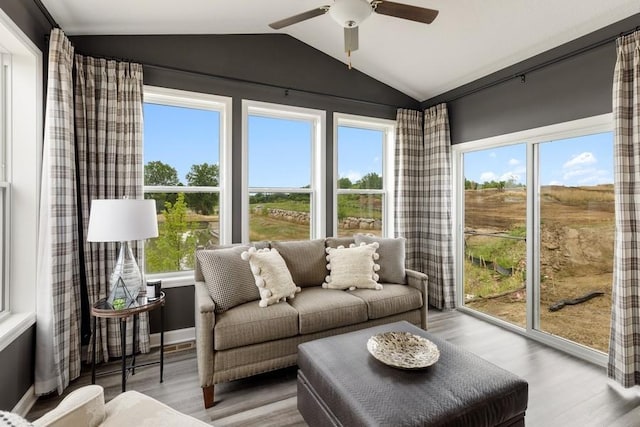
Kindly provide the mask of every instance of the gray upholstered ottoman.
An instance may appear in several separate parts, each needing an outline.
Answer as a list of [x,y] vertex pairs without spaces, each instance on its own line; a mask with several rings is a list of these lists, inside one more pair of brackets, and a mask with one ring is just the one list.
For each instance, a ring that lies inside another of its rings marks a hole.
[[[300,344],[298,354],[298,408],[309,426],[523,426],[528,399],[528,385],[526,381],[470,353],[432,335],[406,322],[399,322]],[[436,364],[423,370],[401,370],[384,365],[369,354],[365,344],[372,335],[387,331],[405,331],[420,335],[434,342],[440,350],[440,358]]]

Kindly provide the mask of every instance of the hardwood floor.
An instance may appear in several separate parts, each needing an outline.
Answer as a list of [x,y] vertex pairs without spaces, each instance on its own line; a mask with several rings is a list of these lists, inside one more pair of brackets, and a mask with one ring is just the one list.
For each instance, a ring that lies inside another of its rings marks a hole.
[[[440,312],[431,310],[430,315],[430,332],[448,340],[526,379],[529,383],[529,404],[526,416],[526,426],[593,426],[640,427],[640,390],[622,390],[609,382],[603,369],[468,315],[454,311]],[[204,409],[198,381],[194,349],[169,354],[165,364],[165,383],[159,384],[157,367],[144,368],[128,379],[128,387],[154,397],[178,410],[217,426],[306,426],[296,408],[296,368],[291,368],[216,386],[216,405],[208,410]],[[103,385],[107,402],[120,392],[120,378],[117,373],[97,379],[97,383]],[[28,419],[33,420],[55,406],[63,397],[54,396],[40,399],[28,414]],[[90,382],[90,370],[86,369],[65,393]]]

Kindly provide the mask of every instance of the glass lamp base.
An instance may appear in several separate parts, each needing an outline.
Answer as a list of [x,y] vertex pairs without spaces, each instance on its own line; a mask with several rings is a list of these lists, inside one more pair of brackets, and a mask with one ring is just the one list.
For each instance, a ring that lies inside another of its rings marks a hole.
[[128,242],[122,242],[120,248],[119,256],[111,276],[109,296],[106,301],[115,309],[119,309],[128,308],[135,304],[142,285],[142,276],[139,268],[136,262]]

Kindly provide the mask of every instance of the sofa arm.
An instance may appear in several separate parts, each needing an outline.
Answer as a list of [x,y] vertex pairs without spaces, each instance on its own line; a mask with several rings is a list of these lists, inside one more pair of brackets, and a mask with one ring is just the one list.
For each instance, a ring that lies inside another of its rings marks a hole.
[[409,286],[418,289],[422,293],[423,297],[423,305],[421,308],[421,328],[427,331],[428,325],[428,276],[424,273],[409,269],[406,269],[407,282]]
[[204,282],[195,282],[195,325],[198,373],[201,387],[207,387],[213,385],[214,363],[214,349],[215,303],[211,298]]
[[61,401],[58,406],[33,422],[34,426],[60,427],[71,426],[79,426],[96,427],[102,424],[105,419],[105,406],[103,388],[98,385],[89,385],[80,388],[72,392]]

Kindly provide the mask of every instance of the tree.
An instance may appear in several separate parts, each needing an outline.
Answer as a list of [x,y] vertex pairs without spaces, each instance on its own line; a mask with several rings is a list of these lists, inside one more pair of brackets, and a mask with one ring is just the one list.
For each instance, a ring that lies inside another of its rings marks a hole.
[[356,184],[355,187],[362,189],[382,189],[382,177],[375,172],[371,172],[362,177]]
[[338,179],[338,188],[343,189],[347,189],[352,188],[353,184],[351,180],[347,177],[343,177]]
[[180,184],[177,172],[175,168],[160,161],[151,161],[146,164],[144,168],[144,183],[148,186],[176,186]]
[[145,251],[148,273],[178,271],[194,267],[194,253],[197,239],[194,228],[187,223],[187,206],[184,193],[178,193],[175,203],[165,202],[165,207],[163,211],[164,221],[159,224],[159,235],[156,239],[150,240]]
[[[144,183],[148,186],[178,186],[182,185],[178,178],[177,170],[171,166],[160,161],[150,161],[144,167]],[[160,213],[167,202],[174,203],[176,202],[176,195],[171,193],[147,193],[144,198],[156,200],[156,212]]]
[[[192,165],[190,171],[187,173],[186,178],[189,186],[219,186],[219,168],[218,164],[212,164],[204,163],[200,164]],[[210,193],[188,193],[186,199],[191,209],[200,214],[207,215],[214,213],[218,204],[218,194]]]

